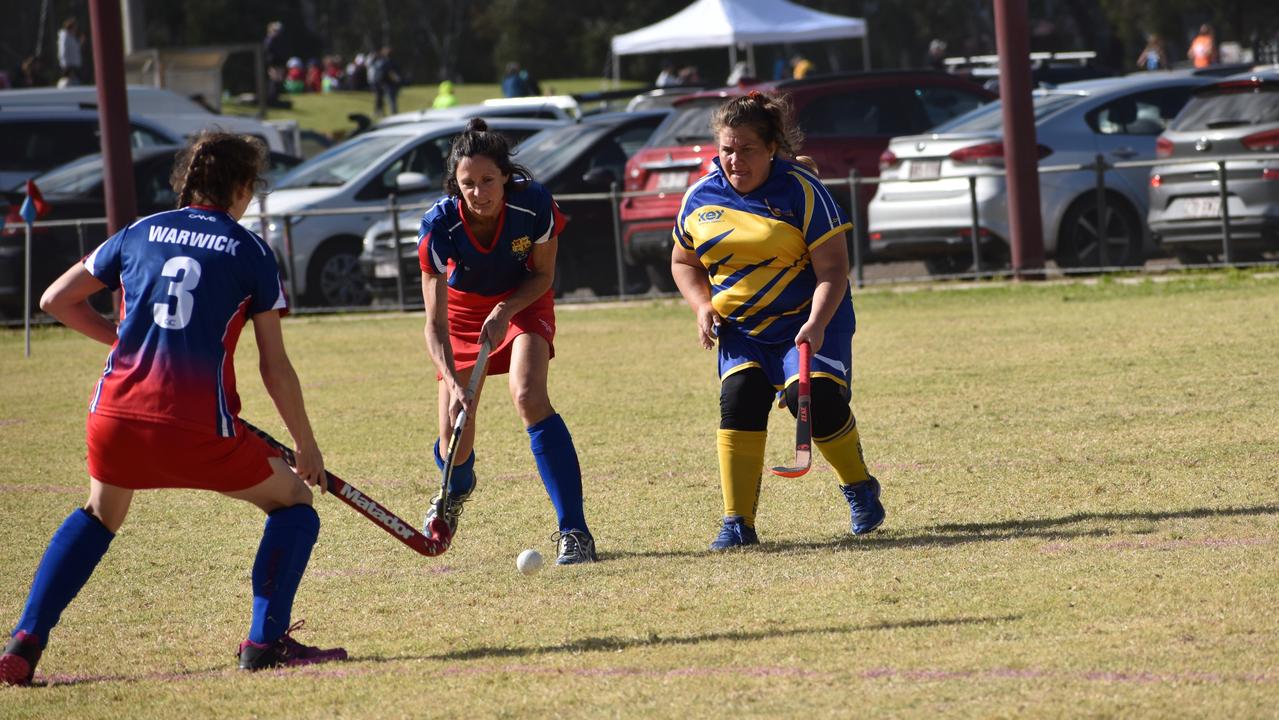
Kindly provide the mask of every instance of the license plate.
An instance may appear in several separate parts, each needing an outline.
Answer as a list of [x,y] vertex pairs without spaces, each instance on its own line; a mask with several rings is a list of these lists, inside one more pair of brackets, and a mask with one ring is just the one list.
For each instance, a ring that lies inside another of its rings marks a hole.
[[909,174],[909,179],[914,180],[926,180],[937,179],[940,174],[941,160],[927,160],[923,161],[917,160],[910,163]]
[[1201,218],[1206,217],[1216,217],[1220,215],[1220,197],[1207,197],[1189,198],[1184,201],[1184,212],[1189,217]]
[[374,274],[376,278],[394,278],[397,274],[397,264],[393,261],[383,261],[375,263]]
[[666,171],[659,172],[657,176],[656,189],[662,191],[682,191],[686,189],[688,185],[688,171]]

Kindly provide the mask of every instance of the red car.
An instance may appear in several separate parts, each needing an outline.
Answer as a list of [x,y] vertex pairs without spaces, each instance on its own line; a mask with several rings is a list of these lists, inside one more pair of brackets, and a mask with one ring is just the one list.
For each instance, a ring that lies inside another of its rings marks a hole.
[[[653,285],[664,292],[675,289],[669,270],[673,223],[685,189],[710,169],[717,150],[708,124],[712,113],[724,99],[756,90],[779,90],[790,95],[798,124],[805,134],[803,153],[814,158],[824,178],[847,178],[854,167],[862,177],[877,177],[879,158],[893,136],[919,133],[994,99],[995,95],[964,79],[932,71],[886,71],[831,75],[726,88],[694,94],[676,101],[675,110],[657,129],[647,145],[630,158],[626,168],[625,191],[657,191],[661,194],[623,199],[620,210],[625,257],[632,266],[643,268]],[[863,219],[875,186],[864,186],[859,198]],[[848,190],[841,188],[833,194],[847,206]],[[870,257],[863,245],[863,257]]]

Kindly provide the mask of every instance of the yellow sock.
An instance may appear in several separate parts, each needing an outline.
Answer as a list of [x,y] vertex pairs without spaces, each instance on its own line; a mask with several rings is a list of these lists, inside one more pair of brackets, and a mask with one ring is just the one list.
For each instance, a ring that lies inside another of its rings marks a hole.
[[826,438],[814,438],[815,443],[822,454],[834,469],[842,485],[850,485],[866,481],[871,477],[865,462],[855,418],[851,413],[843,428]]
[[740,515],[748,526],[754,526],[764,461],[766,438],[766,431],[746,431],[718,429],[717,434],[717,446],[725,516]]

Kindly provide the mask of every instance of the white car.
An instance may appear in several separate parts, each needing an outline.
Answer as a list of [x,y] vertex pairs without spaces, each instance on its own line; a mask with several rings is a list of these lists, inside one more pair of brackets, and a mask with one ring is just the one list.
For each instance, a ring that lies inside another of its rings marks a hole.
[[[927,134],[893,138],[880,160],[881,180],[906,182],[881,182],[869,207],[870,249],[877,259],[922,259],[932,274],[962,273],[972,265],[970,177],[975,177],[983,267],[1007,260],[1009,229],[1004,156],[1001,102],[994,102],[940,125]],[[1107,163],[1155,159],[1155,140],[1186,103],[1195,89],[1216,79],[1177,71],[1071,83],[1035,92],[1033,102],[1040,166],[1093,163],[1099,153]],[[1099,236],[1106,240],[1106,265],[1138,264],[1154,248],[1145,227],[1149,167],[1109,169],[1103,178],[1106,196],[1105,220],[1099,224],[1094,170],[1040,173],[1039,184],[1045,253],[1063,267],[1096,267],[1102,264]]]
[[[274,191],[267,196],[265,210],[268,222],[263,226],[262,209],[257,199],[250,205],[241,223],[264,237],[275,250],[295,301],[304,305],[337,307],[366,305],[372,300],[358,264],[364,234],[371,225],[388,216],[389,195],[395,192],[401,205],[433,200],[442,194],[446,159],[453,137],[465,129],[466,121],[448,121],[408,123],[372,130],[331,148],[304,163],[279,180]],[[564,124],[544,119],[494,119],[487,122],[490,129],[504,134],[514,144],[543,129]]]

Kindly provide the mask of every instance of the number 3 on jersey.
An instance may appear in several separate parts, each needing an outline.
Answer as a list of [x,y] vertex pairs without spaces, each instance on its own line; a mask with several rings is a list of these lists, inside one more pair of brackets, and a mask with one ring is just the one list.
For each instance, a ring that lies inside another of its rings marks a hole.
[[168,297],[166,301],[153,304],[153,316],[155,324],[165,329],[178,330],[185,328],[189,323],[193,315],[194,296],[190,293],[198,285],[201,275],[201,265],[193,258],[185,256],[178,256],[168,259],[162,270],[162,277],[171,279],[168,288]]

